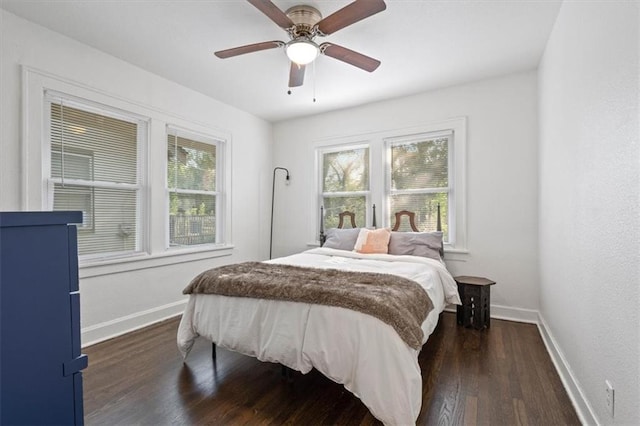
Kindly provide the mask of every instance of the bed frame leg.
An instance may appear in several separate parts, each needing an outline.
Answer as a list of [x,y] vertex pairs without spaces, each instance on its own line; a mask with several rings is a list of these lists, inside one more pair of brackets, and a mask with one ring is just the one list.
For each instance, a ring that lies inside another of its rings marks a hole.
[[213,361],[216,361],[217,359],[216,350],[216,346],[215,342],[212,342],[212,357]]

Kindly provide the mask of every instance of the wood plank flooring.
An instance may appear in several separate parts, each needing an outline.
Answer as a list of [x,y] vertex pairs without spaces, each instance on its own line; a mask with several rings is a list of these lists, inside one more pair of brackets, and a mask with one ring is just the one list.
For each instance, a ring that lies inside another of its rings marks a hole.
[[[89,425],[312,425],[320,424],[365,425],[380,424],[356,397],[314,370],[305,376],[295,371],[292,382],[283,379],[279,365],[267,363],[220,348],[215,366],[211,358],[211,343],[202,338],[198,339],[185,365],[177,351],[175,339],[179,319],[174,319],[86,348],[84,352],[89,355],[89,366],[84,372],[84,395],[85,423]],[[478,331],[457,326],[454,313],[444,313],[437,328],[423,348],[419,358],[423,380],[423,403],[417,425],[567,425],[580,423],[548,355],[536,326],[492,319],[490,330]]]

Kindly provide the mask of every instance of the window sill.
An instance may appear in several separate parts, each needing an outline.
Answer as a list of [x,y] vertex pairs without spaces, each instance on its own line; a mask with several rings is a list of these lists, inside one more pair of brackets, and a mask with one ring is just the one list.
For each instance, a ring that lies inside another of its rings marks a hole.
[[446,255],[446,253],[457,254],[469,254],[469,252],[467,249],[463,249],[447,248],[445,245],[444,251]]
[[141,253],[119,258],[101,259],[102,260],[94,259],[80,260],[79,265],[79,279],[99,276],[151,268],[227,256],[232,254],[233,245],[223,245],[221,246],[212,246],[197,248],[171,248],[162,253],[153,254]]
[[445,247],[444,252],[444,262],[453,261],[466,262],[468,258],[469,252],[467,249],[449,249]]

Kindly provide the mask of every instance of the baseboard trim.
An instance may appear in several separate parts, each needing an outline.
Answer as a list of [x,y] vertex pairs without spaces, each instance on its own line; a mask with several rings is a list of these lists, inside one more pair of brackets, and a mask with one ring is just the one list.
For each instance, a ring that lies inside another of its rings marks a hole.
[[538,311],[529,309],[511,307],[499,305],[491,305],[491,317],[497,319],[501,319],[511,321],[526,323],[530,323],[537,324],[538,320]]
[[585,396],[562,352],[556,342],[541,314],[538,311],[538,319],[537,323],[543,341],[567,393],[582,424],[587,425],[599,425],[601,424],[597,419],[591,406]]
[[[526,323],[530,323],[537,324],[538,320],[538,311],[529,309],[510,307],[499,305],[491,305],[491,318]],[[445,308],[445,311],[452,312],[456,312],[456,305],[450,305]]]
[[83,348],[148,326],[182,314],[187,302],[186,300],[179,301],[136,313],[81,329],[82,343]]

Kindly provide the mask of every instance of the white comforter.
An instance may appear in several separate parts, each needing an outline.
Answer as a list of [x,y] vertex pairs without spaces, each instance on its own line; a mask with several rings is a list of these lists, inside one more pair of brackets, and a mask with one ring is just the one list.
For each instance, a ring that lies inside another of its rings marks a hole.
[[[179,327],[177,339],[179,349],[186,358],[197,336],[202,336],[226,348],[267,361],[280,363],[303,373],[315,368],[330,379],[342,384],[365,404],[374,416],[386,424],[414,424],[419,414],[422,400],[422,380],[418,360],[418,351],[409,347],[389,325],[371,316],[343,308],[293,302],[199,294],[190,297]],[[433,302],[434,308],[422,324],[424,335],[423,344],[436,326],[439,315],[447,303],[460,304],[456,283],[442,262],[414,256],[368,255],[326,248],[318,248],[268,262],[303,266],[396,274],[416,281],[426,290]]]

